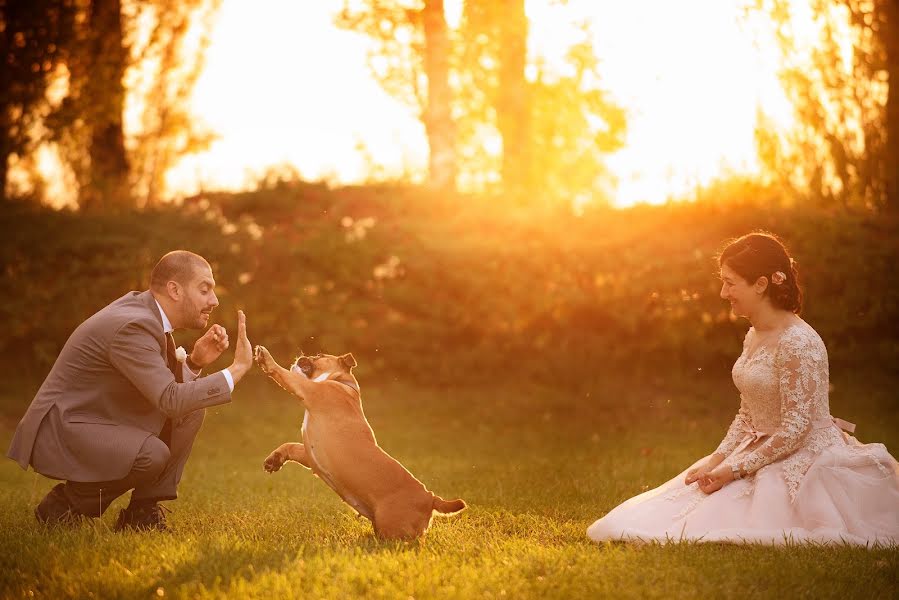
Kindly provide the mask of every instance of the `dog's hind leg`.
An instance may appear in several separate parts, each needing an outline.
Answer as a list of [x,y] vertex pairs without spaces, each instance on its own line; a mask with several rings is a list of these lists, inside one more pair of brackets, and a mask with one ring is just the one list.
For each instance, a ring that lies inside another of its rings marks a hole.
[[431,506],[403,503],[381,505],[376,509],[373,524],[376,535],[383,540],[397,540],[410,541],[421,537],[430,525],[432,511]]
[[280,470],[284,463],[288,461],[295,461],[307,468],[312,468],[308,460],[304,445],[301,443],[284,443],[274,450],[265,460],[263,465],[265,470],[270,473]]

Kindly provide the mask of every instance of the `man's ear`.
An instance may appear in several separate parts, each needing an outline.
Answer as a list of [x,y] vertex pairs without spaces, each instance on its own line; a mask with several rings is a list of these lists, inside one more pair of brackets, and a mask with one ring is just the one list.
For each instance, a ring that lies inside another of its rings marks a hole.
[[355,359],[351,353],[347,353],[347,354],[340,356],[339,359],[342,365],[349,370],[358,365],[357,364]]
[[180,300],[182,292],[180,284],[173,280],[169,280],[166,285],[166,291],[169,297],[173,300]]

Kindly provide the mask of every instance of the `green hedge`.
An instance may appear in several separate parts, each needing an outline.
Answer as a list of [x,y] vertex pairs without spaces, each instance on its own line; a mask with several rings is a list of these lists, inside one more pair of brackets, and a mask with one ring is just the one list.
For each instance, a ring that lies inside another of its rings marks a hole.
[[7,324],[0,338],[1,359],[23,377],[41,378],[75,325],[129,289],[145,289],[152,264],[168,249],[186,248],[204,255],[212,262],[222,304],[214,318],[232,328],[237,307],[247,311],[251,341],[268,345],[278,357],[287,361],[301,347],[307,351],[353,352],[369,376],[437,382],[485,378],[591,378],[615,368],[647,373],[660,369],[727,368],[739,352],[746,321],[735,321],[719,296],[715,255],[724,240],[761,227],[776,232],[788,243],[798,261],[806,290],[805,318],[823,335],[833,364],[848,367],[896,365],[899,358],[899,287],[894,274],[899,226],[884,217],[784,206],[754,188],[719,190],[715,199],[625,210],[599,209],[578,217],[529,211],[482,199],[434,196],[411,188],[391,187],[329,189],[317,184],[283,183],[254,193],[215,194],[164,210],[93,217],[12,203],[0,207],[4,235],[0,246],[3,274],[0,315]]

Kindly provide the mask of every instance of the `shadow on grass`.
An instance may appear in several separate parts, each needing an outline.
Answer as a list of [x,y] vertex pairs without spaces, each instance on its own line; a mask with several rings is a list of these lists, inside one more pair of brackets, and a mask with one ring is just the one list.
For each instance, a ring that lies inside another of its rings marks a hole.
[[[229,589],[236,580],[251,582],[260,575],[272,571],[280,572],[296,561],[296,554],[281,547],[260,545],[246,546],[241,544],[239,538],[228,541],[216,542],[203,546],[194,559],[181,562],[177,568],[162,577],[164,587],[179,589],[187,587],[201,587],[207,589]],[[153,596],[158,586],[154,584],[140,590],[149,596]]]

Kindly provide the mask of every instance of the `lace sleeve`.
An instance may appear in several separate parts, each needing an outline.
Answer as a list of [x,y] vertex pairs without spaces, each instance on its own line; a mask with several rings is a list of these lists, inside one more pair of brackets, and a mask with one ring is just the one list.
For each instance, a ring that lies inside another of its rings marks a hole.
[[744,473],[749,474],[794,452],[801,444],[811,430],[812,422],[811,414],[815,397],[821,384],[816,370],[815,360],[816,352],[808,340],[799,335],[788,335],[780,342],[775,358],[775,369],[779,382],[781,413],[781,423],[777,430],[754,451],[748,455],[740,466]]
[[727,431],[723,439],[714,453],[725,457],[729,456],[745,437],[747,433],[751,430],[751,421],[749,412],[745,402],[741,395],[741,401],[739,410]]

